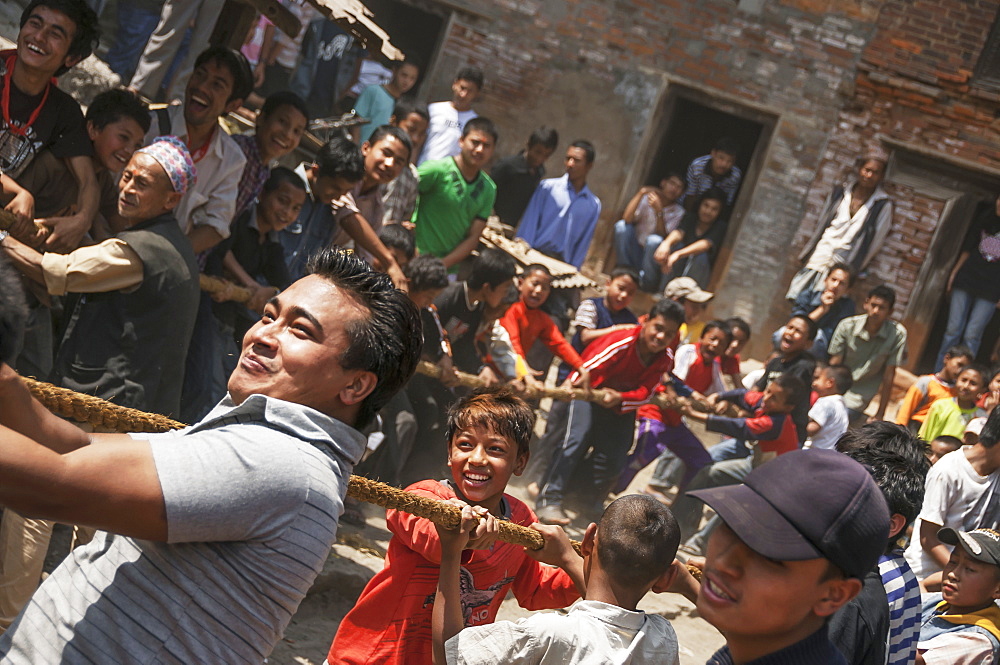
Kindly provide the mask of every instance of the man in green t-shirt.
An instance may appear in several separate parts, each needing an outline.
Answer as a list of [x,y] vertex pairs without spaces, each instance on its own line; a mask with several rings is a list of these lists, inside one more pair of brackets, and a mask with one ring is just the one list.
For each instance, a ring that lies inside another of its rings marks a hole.
[[419,252],[439,257],[451,271],[476,248],[488,217],[492,211],[496,196],[496,184],[482,169],[491,159],[498,135],[493,121],[478,116],[466,123],[459,144],[461,150],[458,156],[424,162],[419,168],[419,194],[413,218],[416,228],[416,241]]

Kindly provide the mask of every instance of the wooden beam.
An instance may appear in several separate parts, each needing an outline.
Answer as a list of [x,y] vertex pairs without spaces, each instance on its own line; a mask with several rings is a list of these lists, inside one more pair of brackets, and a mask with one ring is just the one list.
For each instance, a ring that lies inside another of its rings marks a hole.
[[252,6],[265,17],[273,23],[279,29],[293,39],[298,35],[302,28],[301,22],[292,12],[282,5],[276,0],[242,0]]

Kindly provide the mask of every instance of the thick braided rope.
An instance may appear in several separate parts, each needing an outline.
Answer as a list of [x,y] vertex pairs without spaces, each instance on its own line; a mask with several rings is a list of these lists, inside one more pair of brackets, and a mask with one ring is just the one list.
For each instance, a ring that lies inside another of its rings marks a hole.
[[[184,424],[157,414],[152,414],[112,404],[103,400],[28,378],[23,379],[33,396],[48,409],[56,414],[99,427],[124,432],[161,432],[182,428]],[[347,495],[358,500],[409,513],[449,528],[455,528],[459,525],[461,511],[454,506],[429,498],[416,495],[386,484],[352,474],[349,481]],[[502,519],[499,526],[499,538],[503,541],[537,550],[544,546],[544,540],[537,531]],[[573,542],[574,549],[580,553],[580,543]]]
[[[163,416],[116,405],[96,397],[83,394],[26,377],[22,377],[30,392],[39,402],[53,413],[95,426],[122,432],[161,432],[182,428],[186,425]],[[431,521],[447,528],[455,528],[459,525],[461,512],[458,508],[449,504],[408,492],[390,485],[351,474],[346,495],[357,500],[408,513]],[[544,547],[544,538],[536,530],[505,520],[500,520],[498,537],[502,541],[534,550]],[[688,564],[687,569],[696,579],[701,580],[701,570]],[[581,554],[581,542],[570,540],[576,553]]]

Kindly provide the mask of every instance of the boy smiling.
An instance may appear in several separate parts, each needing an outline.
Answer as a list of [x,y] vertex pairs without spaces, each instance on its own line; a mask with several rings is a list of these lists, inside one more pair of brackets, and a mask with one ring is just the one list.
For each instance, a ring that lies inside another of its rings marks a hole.
[[[431,621],[443,548],[432,522],[398,511],[387,511],[387,527],[393,534],[387,551],[385,567],[371,579],[354,607],[341,622],[327,659],[331,663],[431,663]],[[490,514],[527,526],[538,520],[525,504],[504,492],[509,479],[523,471],[529,459],[528,444],[534,424],[534,413],[528,405],[507,388],[479,389],[452,406],[447,427],[449,480],[423,480],[407,488],[411,493],[440,500],[458,499],[487,510]],[[507,592],[511,590],[523,608],[533,610],[566,607],[581,595],[573,580],[583,580],[582,558],[569,559],[566,570],[545,566],[528,556],[523,548],[484,537],[468,542],[461,558],[462,599],[467,625],[492,623]]]
[[846,661],[827,637],[827,619],[859,593],[864,575],[876,565],[889,533],[889,512],[883,495],[866,468],[832,449],[791,452],[754,470],[742,484],[691,492],[717,512],[723,522],[709,537],[703,577],[699,583],[682,569],[674,588],[696,603],[699,614],[726,636],[727,644],[708,661],[709,665],[780,665],[803,662],[812,665],[846,665]]

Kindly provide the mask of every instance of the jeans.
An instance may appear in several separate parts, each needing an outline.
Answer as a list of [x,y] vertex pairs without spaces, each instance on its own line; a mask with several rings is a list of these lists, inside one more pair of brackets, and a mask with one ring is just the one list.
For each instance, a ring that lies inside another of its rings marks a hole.
[[718,462],[735,459],[743,459],[751,456],[751,451],[746,445],[744,441],[733,438],[729,438],[711,447],[708,451],[713,462]]
[[104,59],[111,70],[118,75],[123,82],[130,81],[137,67],[140,58],[148,40],[159,23],[161,13],[146,11],[127,2],[119,2],[117,6],[118,24],[114,42]]
[[582,493],[593,499],[594,503],[602,502],[624,467],[632,442],[635,419],[633,413],[622,414],[592,403],[574,400],[570,404],[566,434],[561,445],[555,452],[546,476],[545,483],[537,502],[538,506],[561,505],[574,471],[589,449],[593,447],[591,462],[593,476],[592,485]]
[[659,292],[663,287],[663,275],[658,264],[653,258],[656,250],[664,239],[661,235],[651,234],[647,237],[644,245],[640,244],[635,225],[619,220],[615,225],[614,242],[618,265],[625,265],[637,269],[640,275],[640,288],[647,292]]
[[961,343],[969,347],[974,355],[978,352],[984,330],[992,317],[997,304],[987,299],[977,298],[962,289],[952,289],[947,324],[935,366],[935,370],[942,368],[945,353],[952,346]]
[[553,400],[552,404],[548,413],[545,432],[534,446],[529,462],[522,476],[525,484],[536,483],[540,485],[544,482],[545,477],[556,450],[560,447],[566,435],[570,402]]

